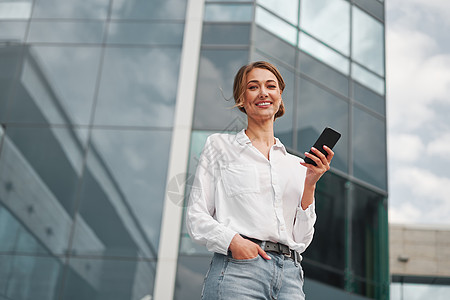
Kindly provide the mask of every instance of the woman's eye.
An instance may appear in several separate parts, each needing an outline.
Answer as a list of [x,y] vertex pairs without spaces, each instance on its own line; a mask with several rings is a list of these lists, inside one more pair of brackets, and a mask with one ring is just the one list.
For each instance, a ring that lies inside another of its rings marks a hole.
[[272,89],[277,87],[274,85],[270,85],[267,87]]
[[250,85],[249,90],[254,90],[258,88],[255,86],[251,86]]

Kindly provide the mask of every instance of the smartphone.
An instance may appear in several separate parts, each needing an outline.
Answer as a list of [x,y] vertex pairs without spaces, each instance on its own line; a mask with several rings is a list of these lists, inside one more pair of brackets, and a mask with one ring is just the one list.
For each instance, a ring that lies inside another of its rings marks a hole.
[[[326,127],[321,134],[315,143],[313,147],[317,149],[321,152],[326,156],[328,154],[323,148],[324,145],[328,146],[331,150],[332,149],[340,138],[341,134],[335,130],[329,127]],[[315,166],[316,166],[316,163],[311,159],[307,157],[305,157],[304,161]],[[312,149],[308,152],[314,155],[315,155],[312,151]]]

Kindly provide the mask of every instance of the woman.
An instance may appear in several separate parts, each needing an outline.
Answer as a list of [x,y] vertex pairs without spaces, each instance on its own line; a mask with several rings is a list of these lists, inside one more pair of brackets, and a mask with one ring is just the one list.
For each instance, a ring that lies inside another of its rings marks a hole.
[[242,67],[235,76],[233,94],[237,107],[247,115],[248,127],[237,134],[214,134],[208,137],[200,159],[190,197],[190,201],[187,211],[187,227],[190,235],[195,241],[205,245],[214,255],[203,286],[202,299],[290,299],[304,299],[303,286],[303,272],[300,264],[301,255],[312,241],[316,218],[314,204],[314,194],[317,181],[330,167],[333,151],[325,146],[327,157],[315,148],[311,149],[317,156],[306,153],[317,165],[307,164],[299,157],[289,154],[281,142],[274,137],[273,126],[275,119],[285,114],[282,96],[285,85],[283,78],[275,66],[267,62],[255,62]]

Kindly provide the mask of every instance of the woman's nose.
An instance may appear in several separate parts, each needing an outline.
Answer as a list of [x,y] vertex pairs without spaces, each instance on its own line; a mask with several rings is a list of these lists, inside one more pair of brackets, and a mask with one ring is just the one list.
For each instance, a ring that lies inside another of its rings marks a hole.
[[259,97],[262,98],[264,98],[268,96],[268,94],[265,88],[261,88],[260,91]]

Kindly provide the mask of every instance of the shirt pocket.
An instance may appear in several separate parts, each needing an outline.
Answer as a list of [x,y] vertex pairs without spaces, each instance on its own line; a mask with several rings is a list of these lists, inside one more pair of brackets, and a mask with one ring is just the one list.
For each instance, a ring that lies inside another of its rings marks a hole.
[[250,193],[256,193],[260,192],[259,182],[259,178],[256,166],[249,164],[230,164],[222,167],[221,170],[222,180],[226,194],[231,197],[241,194]]

